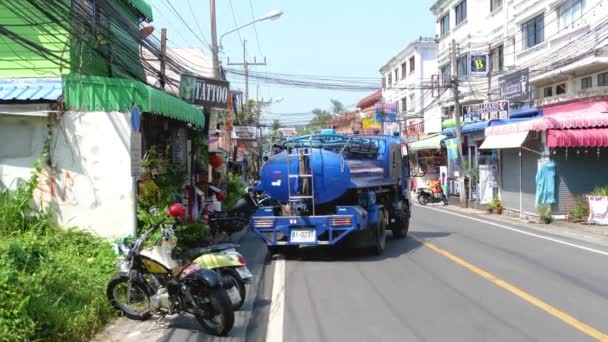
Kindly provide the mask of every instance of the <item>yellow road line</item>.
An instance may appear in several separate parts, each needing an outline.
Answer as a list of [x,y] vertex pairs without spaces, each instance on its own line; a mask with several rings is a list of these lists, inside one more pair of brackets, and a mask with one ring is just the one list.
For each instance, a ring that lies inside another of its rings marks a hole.
[[608,335],[584,323],[537,298],[501,279],[485,271],[462,259],[431,243],[423,241],[414,237],[414,239],[437,253],[442,255],[502,288],[510,292],[531,304],[539,308],[584,333],[600,341],[608,342]]

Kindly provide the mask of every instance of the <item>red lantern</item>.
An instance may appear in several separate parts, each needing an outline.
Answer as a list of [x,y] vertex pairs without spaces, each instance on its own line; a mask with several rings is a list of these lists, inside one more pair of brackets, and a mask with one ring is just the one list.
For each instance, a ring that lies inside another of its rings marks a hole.
[[213,154],[209,159],[209,163],[214,169],[219,167],[223,164],[223,160],[219,155],[215,154]]

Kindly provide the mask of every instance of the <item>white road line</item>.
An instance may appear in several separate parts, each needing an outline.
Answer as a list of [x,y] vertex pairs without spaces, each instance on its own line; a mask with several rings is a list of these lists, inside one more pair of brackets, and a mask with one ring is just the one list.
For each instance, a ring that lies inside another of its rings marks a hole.
[[456,213],[449,210],[444,210],[436,208],[424,206],[416,205],[416,206],[428,209],[442,212],[456,216],[466,218],[475,221],[481,222],[504,229],[546,240],[565,245],[583,250],[590,252],[608,256],[608,252],[603,251],[587,247],[557,239],[533,233],[507,226],[492,222]]
[[266,342],[283,342],[284,309],[285,297],[285,259],[279,259],[275,261],[274,269],[272,293],[271,305],[268,320],[266,335]]

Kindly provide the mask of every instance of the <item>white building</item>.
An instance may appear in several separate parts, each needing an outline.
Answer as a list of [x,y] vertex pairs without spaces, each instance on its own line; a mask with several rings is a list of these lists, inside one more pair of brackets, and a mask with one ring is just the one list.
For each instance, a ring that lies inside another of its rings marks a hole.
[[[404,126],[421,123],[425,113],[429,110],[433,101],[431,86],[431,78],[437,74],[436,44],[434,39],[421,37],[407,45],[403,50],[389,60],[380,70],[382,77],[382,97],[384,105],[396,104],[398,121]],[[420,133],[424,134],[424,128]]]

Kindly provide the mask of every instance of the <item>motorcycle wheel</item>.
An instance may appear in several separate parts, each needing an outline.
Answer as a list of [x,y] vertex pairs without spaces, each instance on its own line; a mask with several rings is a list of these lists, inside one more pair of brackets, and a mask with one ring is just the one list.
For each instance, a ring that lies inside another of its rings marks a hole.
[[220,273],[222,276],[224,282],[231,284],[238,290],[240,297],[240,302],[236,304],[233,304],[233,309],[236,311],[240,309],[244,303],[246,296],[246,289],[245,284],[237,273],[237,272],[232,269],[228,268],[229,269],[223,269]]
[[198,321],[207,332],[215,336],[226,336],[233,326],[234,322],[234,311],[230,299],[223,288],[210,289],[208,296],[209,304],[198,303],[199,306],[208,307],[211,312],[201,315],[202,314],[195,315]]
[[113,307],[118,310],[123,312],[129,319],[145,321],[151,317],[150,303],[150,299],[143,285],[136,281],[131,281],[131,287],[130,302],[127,298],[127,294],[129,283],[129,275],[122,273],[114,276],[107,285],[106,294],[108,299]]
[[422,205],[427,205],[428,203],[428,199],[426,195],[422,194],[417,197],[418,202]]

